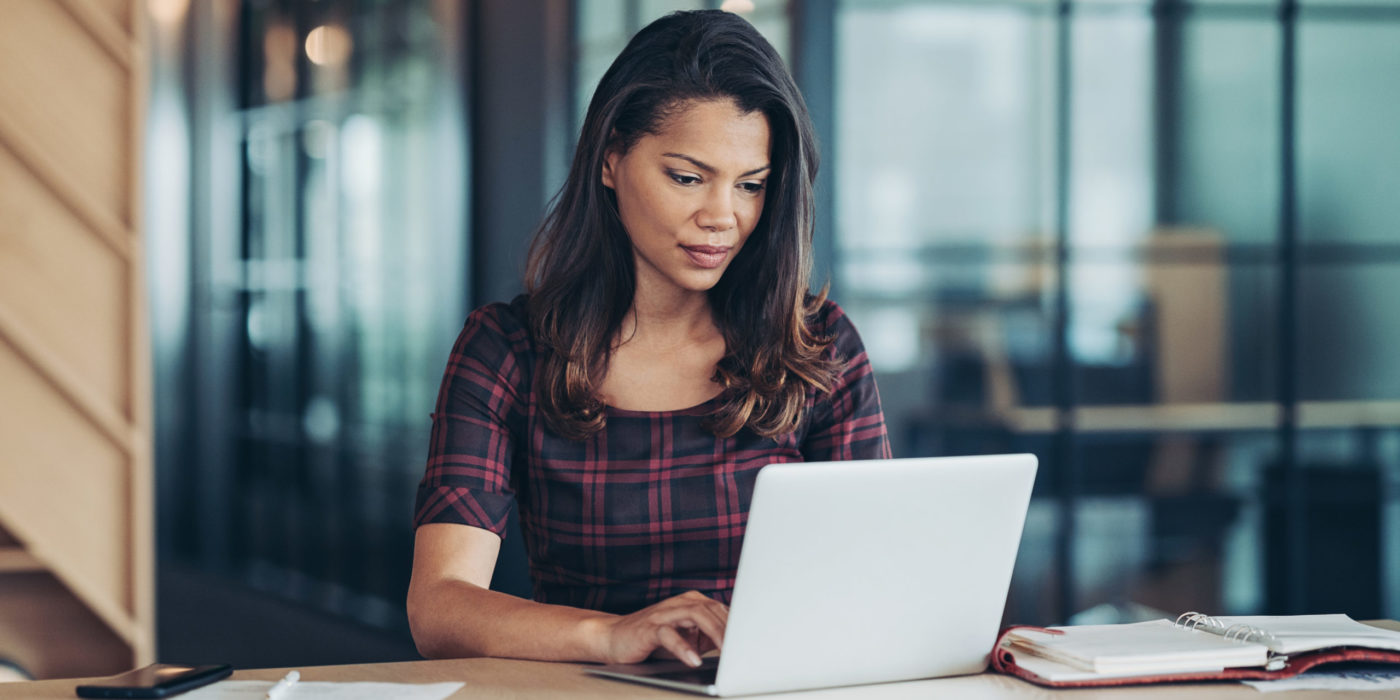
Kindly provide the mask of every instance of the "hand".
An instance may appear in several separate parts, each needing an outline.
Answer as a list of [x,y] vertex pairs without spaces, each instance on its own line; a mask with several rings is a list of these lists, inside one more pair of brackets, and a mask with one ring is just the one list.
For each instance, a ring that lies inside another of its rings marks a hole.
[[605,655],[608,663],[639,663],[656,652],[673,656],[692,666],[701,665],[700,655],[712,649],[721,649],[728,613],[728,607],[694,590],[662,601],[631,614],[610,619],[605,631]]

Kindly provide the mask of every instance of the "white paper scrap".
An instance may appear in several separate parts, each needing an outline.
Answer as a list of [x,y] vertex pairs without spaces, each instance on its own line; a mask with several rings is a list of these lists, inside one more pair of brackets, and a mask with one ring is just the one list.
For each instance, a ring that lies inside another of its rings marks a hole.
[[1400,669],[1393,665],[1357,665],[1344,670],[1328,671],[1315,669],[1291,678],[1265,681],[1242,681],[1246,684],[1262,692],[1303,690],[1400,690]]
[[[443,700],[463,687],[464,683],[456,682],[425,684],[414,684],[371,682],[323,682],[301,681],[289,688],[281,697],[285,700],[380,700],[384,698],[394,698],[398,700]],[[270,681],[221,681],[181,695],[182,700],[264,700],[267,691],[274,683]]]

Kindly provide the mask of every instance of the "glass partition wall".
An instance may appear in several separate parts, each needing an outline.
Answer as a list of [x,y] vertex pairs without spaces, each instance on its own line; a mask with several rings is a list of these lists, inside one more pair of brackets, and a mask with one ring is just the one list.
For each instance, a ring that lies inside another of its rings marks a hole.
[[836,172],[836,293],[864,334],[880,384],[897,456],[1032,451],[1043,463],[1008,606],[1007,622],[1044,623],[1130,620],[1197,610],[1227,614],[1345,612],[1359,618],[1395,616],[1400,565],[1395,476],[1400,460],[1400,369],[1388,349],[1400,340],[1391,301],[1400,290],[1399,170],[1400,146],[1400,3],[1217,1],[964,2],[843,0],[836,15],[836,127],[826,152]]
[[468,310],[467,135],[461,55],[462,9],[451,2],[306,2],[269,0],[237,3],[192,3],[188,31],[194,201],[187,375],[168,367],[156,370],[166,449],[161,455],[162,561],[188,566],[303,605],[408,637],[402,606],[411,564],[413,495],[425,463],[431,414],[447,353]]

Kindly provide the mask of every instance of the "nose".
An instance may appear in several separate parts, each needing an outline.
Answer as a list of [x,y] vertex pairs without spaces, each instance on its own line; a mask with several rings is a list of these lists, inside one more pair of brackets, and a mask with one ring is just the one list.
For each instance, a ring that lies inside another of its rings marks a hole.
[[707,196],[701,209],[697,212],[696,219],[698,225],[705,230],[713,232],[722,232],[737,227],[737,219],[734,208],[732,188],[716,187]]

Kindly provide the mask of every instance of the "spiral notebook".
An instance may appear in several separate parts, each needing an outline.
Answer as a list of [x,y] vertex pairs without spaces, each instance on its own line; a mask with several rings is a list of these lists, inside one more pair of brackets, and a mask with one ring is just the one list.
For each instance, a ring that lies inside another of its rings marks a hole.
[[1199,613],[1186,613],[1174,620],[1165,619],[1129,624],[1041,628],[1020,626],[1004,630],[993,652],[992,668],[1046,686],[1102,686],[1184,681],[1288,678],[1320,664],[1351,661],[1400,663],[1400,633],[1356,622],[1346,615],[1210,617]]

